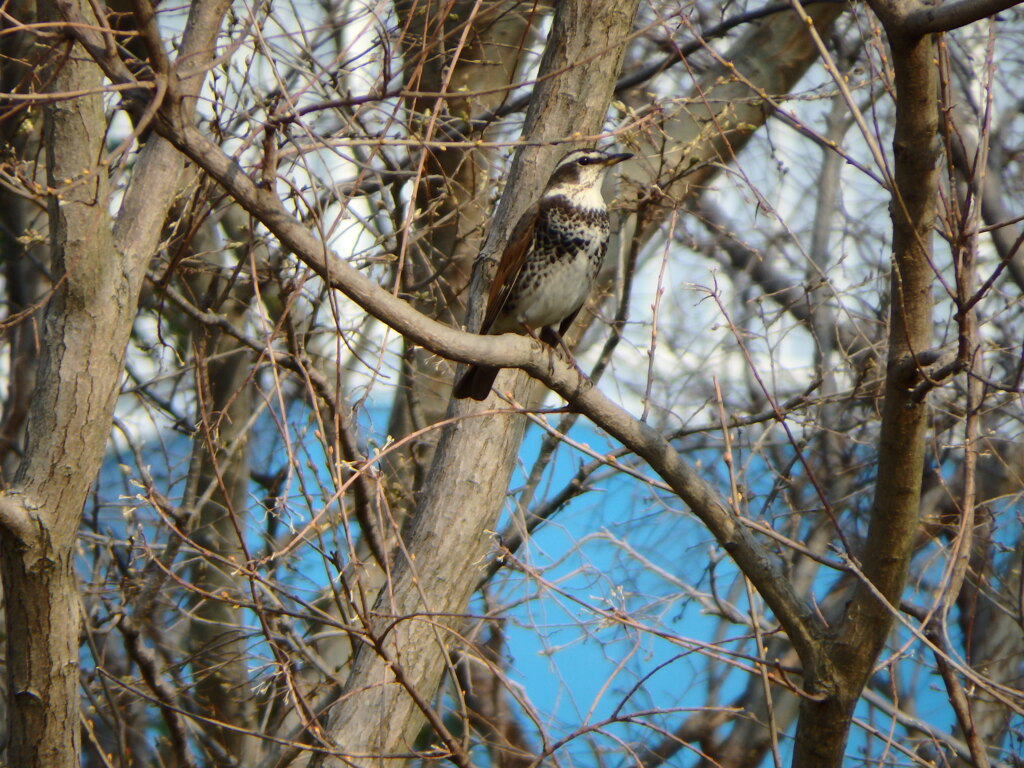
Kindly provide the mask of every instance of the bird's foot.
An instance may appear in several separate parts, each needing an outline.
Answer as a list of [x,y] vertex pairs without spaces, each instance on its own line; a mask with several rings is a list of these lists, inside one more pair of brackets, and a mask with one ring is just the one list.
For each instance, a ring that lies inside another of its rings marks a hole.
[[565,361],[575,365],[575,359],[564,340],[561,334],[552,327],[546,327],[541,330],[540,340],[552,348],[562,351]]

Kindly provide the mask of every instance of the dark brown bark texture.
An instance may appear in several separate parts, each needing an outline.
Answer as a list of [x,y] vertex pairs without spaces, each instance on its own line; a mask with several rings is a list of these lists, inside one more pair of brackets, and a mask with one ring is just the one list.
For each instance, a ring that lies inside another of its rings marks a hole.
[[[59,281],[43,320],[43,346],[28,421],[26,455],[3,501],[18,525],[3,529],[2,554],[7,647],[9,763],[27,766],[76,766],[80,749],[78,673],[79,599],[73,557],[73,546],[85,497],[102,462],[137,286],[120,274],[113,253],[104,174],[94,173],[103,147],[104,123],[101,100],[98,94],[51,105],[46,110],[43,138],[46,155],[47,185],[53,189],[48,210],[53,270]],[[53,65],[53,88],[58,91],[97,88],[102,80],[100,69],[70,45],[66,59]],[[54,22],[61,18],[56,6],[42,5],[40,17]],[[93,377],[80,376],[83,370],[93,370]]]
[[918,359],[932,344],[932,245],[938,187],[938,84],[933,41],[930,36],[906,37],[897,18],[887,17],[884,9],[876,9],[886,23],[895,72],[896,124],[893,145],[894,169],[892,183],[893,258],[890,285],[891,296],[887,369],[878,456],[878,469],[869,529],[862,557],[862,576],[844,616],[819,657],[823,662],[804,671],[810,692],[823,696],[819,702],[808,698],[802,705],[793,763],[796,768],[842,766],[853,710],[892,628],[906,581],[919,519],[921,483],[924,468],[927,404],[913,395],[921,374]]

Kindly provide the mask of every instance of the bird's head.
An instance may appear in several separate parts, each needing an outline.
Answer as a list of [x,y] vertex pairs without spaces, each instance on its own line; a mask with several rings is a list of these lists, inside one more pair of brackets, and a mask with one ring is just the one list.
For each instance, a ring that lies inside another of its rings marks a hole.
[[601,195],[601,185],[605,172],[612,166],[632,157],[631,153],[611,153],[594,149],[572,150],[558,162],[546,186],[543,197],[565,197],[572,203],[585,207],[604,207],[604,201]]

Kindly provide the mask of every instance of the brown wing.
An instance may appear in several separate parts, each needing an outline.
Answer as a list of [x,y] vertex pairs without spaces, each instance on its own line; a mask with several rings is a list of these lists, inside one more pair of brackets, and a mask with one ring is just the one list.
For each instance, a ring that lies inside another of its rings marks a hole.
[[487,334],[497,319],[507,301],[510,291],[518,278],[529,251],[539,210],[538,204],[534,204],[521,217],[513,230],[508,243],[502,255],[489,290],[487,306],[480,333]]

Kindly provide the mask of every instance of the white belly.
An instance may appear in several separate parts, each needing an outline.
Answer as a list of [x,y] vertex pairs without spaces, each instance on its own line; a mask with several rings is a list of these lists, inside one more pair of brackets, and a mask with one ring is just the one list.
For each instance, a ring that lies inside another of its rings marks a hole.
[[580,252],[574,258],[561,261],[553,268],[553,273],[540,282],[520,301],[515,313],[516,322],[536,329],[560,323],[562,319],[575,312],[583,305],[592,289],[595,277],[590,260],[585,252]]
[[491,334],[521,331],[523,324],[535,330],[557,325],[580,309],[593,289],[603,258],[608,236],[607,215],[603,209],[574,209],[559,201],[554,201],[542,208],[529,252],[501,313],[490,330]]

